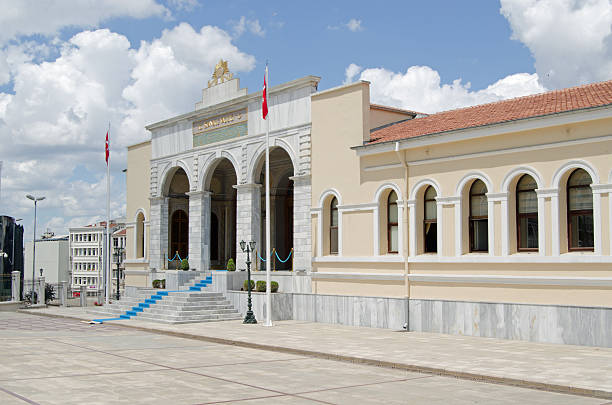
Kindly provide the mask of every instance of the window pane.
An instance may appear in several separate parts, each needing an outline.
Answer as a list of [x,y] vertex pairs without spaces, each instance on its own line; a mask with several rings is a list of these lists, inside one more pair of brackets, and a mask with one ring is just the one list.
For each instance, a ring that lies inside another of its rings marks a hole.
[[428,220],[433,220],[437,219],[437,205],[436,201],[426,201],[425,204],[425,219]]
[[479,180],[476,180],[472,185],[470,190],[470,194],[483,194],[487,193],[487,189],[486,186],[483,181]]
[[537,188],[537,184],[533,178],[531,176],[527,175],[523,175],[519,181],[517,185],[517,190],[520,191],[527,191],[534,190]]
[[488,211],[487,202],[487,197],[484,195],[479,195],[475,196],[471,196],[471,216],[487,216]]
[[333,209],[331,212],[331,226],[337,226],[338,224],[338,211],[337,209]]
[[389,204],[398,202],[397,201],[397,195],[393,190],[388,197],[388,202]]
[[518,213],[537,213],[537,196],[535,191],[522,191],[524,192],[519,192],[517,196],[518,200]]
[[434,200],[437,195],[435,189],[431,186],[429,186],[426,191],[424,196],[425,200]]
[[581,169],[578,169],[573,172],[568,180],[568,186],[589,185],[593,182],[592,181],[590,176],[585,170]]
[[338,229],[336,228],[331,228],[330,233],[330,253],[333,254],[337,254],[338,252]]
[[537,217],[519,217],[519,228],[520,232],[519,237],[519,248],[538,248],[538,224]]
[[488,251],[488,220],[484,219],[479,220],[472,220],[472,233],[473,231],[472,240],[473,245],[472,248],[473,251]]
[[389,204],[388,209],[388,213],[389,217],[388,219],[389,223],[397,223],[398,221],[398,209],[397,204]]
[[568,191],[569,211],[581,210],[588,210],[592,209],[593,205],[592,191],[590,187],[578,187],[576,188],[569,188]]
[[570,218],[571,235],[570,248],[593,248],[594,244],[593,231],[593,218],[592,214],[587,214],[583,215],[572,215]]
[[389,230],[390,235],[389,246],[389,251],[398,252],[398,226],[391,226]]
[[424,225],[424,232],[425,252],[428,253],[437,252],[437,223],[428,223]]

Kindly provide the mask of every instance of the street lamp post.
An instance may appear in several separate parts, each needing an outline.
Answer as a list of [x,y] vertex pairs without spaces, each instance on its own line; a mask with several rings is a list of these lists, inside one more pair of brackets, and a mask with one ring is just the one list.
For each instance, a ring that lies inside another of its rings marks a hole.
[[118,246],[114,248],[116,257],[117,271],[117,281],[116,298],[117,302],[120,298],[120,267],[122,256],[123,248],[119,246]]
[[37,206],[37,202],[45,199],[45,196],[40,197],[36,197],[27,193],[26,197],[34,202],[34,226],[33,231],[34,235],[33,240],[33,253],[32,276],[32,283],[31,304],[34,305],[35,303],[34,294],[35,272],[35,251],[36,243],[35,245],[36,237],[36,220]]
[[257,322],[252,310],[251,289],[250,264],[251,266],[250,256],[250,252],[255,250],[256,242],[252,241],[248,243],[248,245],[244,240],[240,242],[240,246],[243,252],[246,252],[247,257],[246,260],[247,269],[248,277],[247,287],[248,293],[248,299],[247,301],[248,309],[243,323],[248,324],[256,324]]

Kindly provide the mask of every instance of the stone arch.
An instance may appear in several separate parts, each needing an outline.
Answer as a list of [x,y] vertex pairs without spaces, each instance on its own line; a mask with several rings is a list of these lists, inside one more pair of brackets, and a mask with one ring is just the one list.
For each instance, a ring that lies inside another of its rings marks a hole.
[[335,189],[333,187],[322,192],[319,201],[319,208],[323,208],[329,197],[334,196],[336,197],[338,201],[338,205],[342,206],[342,199],[340,193]]
[[240,184],[240,166],[233,156],[233,155],[225,151],[218,152],[213,156],[209,157],[206,162],[206,165],[202,171],[203,175],[199,186],[202,191],[209,190],[212,177],[218,165],[226,158],[230,163],[233,166],[237,181],[237,184]]
[[379,203],[381,198],[385,192],[386,191],[390,189],[396,192],[396,193],[398,197],[398,201],[402,201],[403,200],[403,196],[399,187],[394,183],[389,182],[381,185],[377,190],[375,194],[374,200],[373,202],[377,204]]
[[591,177],[593,184],[600,184],[600,180],[597,172],[590,163],[584,160],[575,160],[567,162],[557,169],[553,177],[552,186],[558,189],[563,186],[562,182],[565,180],[569,173],[576,169],[580,168],[585,170]]
[[186,163],[181,160],[178,160],[167,165],[162,174],[161,178],[162,180],[159,184],[159,192],[158,190],[160,196],[167,195],[168,191],[174,175],[179,168],[182,168],[186,175],[189,185],[189,190],[192,190],[194,182],[193,184],[191,171]]
[[456,196],[460,196],[465,192],[465,187],[469,184],[474,180],[478,179],[483,181],[487,188],[487,192],[490,193],[494,192],[491,180],[489,178],[487,175],[481,172],[472,172],[467,174],[462,178],[458,184],[456,191]]
[[[265,163],[265,150],[266,146],[264,141],[257,148],[251,157],[248,163],[248,168],[247,177],[251,183],[258,183],[259,179],[258,176],[262,167]],[[296,174],[298,166],[296,157],[292,147],[283,139],[275,138],[271,144],[271,150],[277,147],[282,149],[286,152],[290,159],[294,170],[294,175]]]
[[510,186],[514,181],[519,179],[522,175],[527,174],[533,178],[536,181],[538,189],[542,189],[546,186],[543,183],[542,178],[538,171],[530,167],[526,166],[522,166],[514,169],[507,173],[502,183],[502,192],[510,192]]
[[426,186],[432,186],[435,190],[438,198],[442,196],[441,189],[437,182],[435,180],[431,179],[423,179],[416,183],[413,187],[410,196],[410,200],[414,200],[416,199],[418,194],[421,190],[426,188]]

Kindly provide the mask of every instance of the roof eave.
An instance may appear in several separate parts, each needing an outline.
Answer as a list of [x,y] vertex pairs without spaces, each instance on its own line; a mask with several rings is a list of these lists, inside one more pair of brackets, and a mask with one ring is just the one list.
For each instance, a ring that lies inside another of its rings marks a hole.
[[[358,156],[364,156],[395,151],[397,143],[399,150],[442,143],[449,141],[454,141],[527,130],[543,128],[549,126],[570,124],[605,118],[612,118],[612,103],[604,105],[530,117],[487,124],[479,126],[456,129],[426,134],[409,138],[403,138],[375,143],[355,146],[350,148],[356,151]],[[561,120],[553,123],[549,119]],[[447,139],[452,137],[457,139]]]

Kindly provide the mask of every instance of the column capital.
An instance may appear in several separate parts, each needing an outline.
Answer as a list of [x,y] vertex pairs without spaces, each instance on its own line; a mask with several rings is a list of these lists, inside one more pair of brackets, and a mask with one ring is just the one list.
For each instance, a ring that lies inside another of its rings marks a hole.
[[311,175],[309,174],[304,174],[300,175],[290,176],[289,179],[294,181],[294,183],[300,183],[300,185],[304,183],[310,183],[311,179]]
[[245,190],[260,189],[262,186],[262,184],[254,183],[244,183],[246,184],[241,184],[233,185],[232,187],[237,190]]
[[538,197],[539,198],[541,198],[558,197],[559,191],[559,189],[555,188],[552,188],[548,189],[537,189],[535,190]]
[[462,197],[458,196],[450,196],[448,197],[435,197],[435,199],[438,205],[454,205],[460,202]]
[[168,198],[169,197],[163,196],[152,196],[154,197],[149,197],[150,202],[153,203],[158,203],[167,202]]
[[486,193],[486,198],[487,196],[488,201],[494,202],[499,201],[506,201],[508,198],[508,194],[507,192],[503,192],[501,193]]
[[205,191],[191,191],[186,193],[190,198],[193,197],[206,197],[212,195],[212,192],[204,190]]

